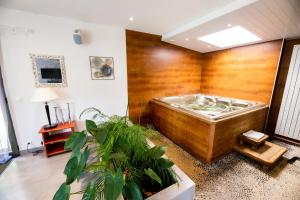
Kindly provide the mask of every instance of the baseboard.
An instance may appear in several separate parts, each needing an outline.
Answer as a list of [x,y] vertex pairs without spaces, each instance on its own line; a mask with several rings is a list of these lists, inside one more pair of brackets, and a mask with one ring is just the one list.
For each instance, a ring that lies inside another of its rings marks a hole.
[[20,155],[25,155],[31,152],[33,152],[41,150],[42,150],[43,152],[44,148],[43,146],[38,146],[40,147],[29,148],[28,150],[26,149],[27,150],[22,150],[20,151]]
[[291,144],[298,146],[300,146],[300,141],[289,138],[279,135],[276,134],[272,137],[275,139],[277,139],[288,143]]

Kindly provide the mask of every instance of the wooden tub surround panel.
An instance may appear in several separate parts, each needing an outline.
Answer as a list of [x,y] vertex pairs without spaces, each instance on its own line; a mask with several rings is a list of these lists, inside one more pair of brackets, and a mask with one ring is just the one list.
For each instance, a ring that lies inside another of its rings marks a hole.
[[263,132],[268,109],[267,105],[266,107],[260,108],[256,110],[247,112],[218,121],[215,124],[215,132],[214,137],[213,154],[212,159],[214,160],[223,155],[232,151],[234,146],[239,142],[239,138],[240,134],[245,132],[249,130],[254,130],[258,131]]
[[153,100],[151,101],[152,117],[152,122],[156,129],[166,136],[175,143],[197,158],[205,162],[210,163],[218,159],[224,155],[232,151],[235,145],[238,143],[240,134],[249,130],[263,131],[265,123],[265,119],[269,108],[266,106],[232,116],[217,120],[206,120],[193,114],[187,113],[166,104]]
[[156,129],[158,130],[175,143],[183,148],[196,157],[202,160],[207,160],[207,157],[209,148],[208,146],[209,140],[210,124],[205,122],[201,122],[197,117],[185,114],[186,113],[179,112],[173,109],[169,106],[158,103],[151,101],[152,117],[152,122]]

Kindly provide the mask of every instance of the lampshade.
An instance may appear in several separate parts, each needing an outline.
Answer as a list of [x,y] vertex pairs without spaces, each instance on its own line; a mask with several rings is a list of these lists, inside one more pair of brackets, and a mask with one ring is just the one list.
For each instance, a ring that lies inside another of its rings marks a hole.
[[36,88],[32,96],[31,101],[36,102],[46,102],[57,99],[60,97],[50,88]]

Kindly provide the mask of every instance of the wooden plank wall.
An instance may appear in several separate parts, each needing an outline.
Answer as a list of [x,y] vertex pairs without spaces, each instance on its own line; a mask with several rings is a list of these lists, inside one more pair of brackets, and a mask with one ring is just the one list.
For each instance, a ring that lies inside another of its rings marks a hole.
[[[160,97],[196,93],[200,93],[201,73],[201,61],[202,56],[200,53],[173,45],[161,41],[161,37],[160,36],[126,30],[126,37],[127,59],[128,87],[129,116],[134,122],[149,123],[149,115],[150,111],[149,102],[153,97]],[[139,120],[139,116],[141,116],[141,120]]]
[[282,40],[273,41],[240,47],[203,54],[173,45],[161,41],[160,36],[127,30],[126,33],[127,57],[128,91],[129,117],[135,122],[148,123],[150,111],[149,102],[153,97],[159,97],[197,93],[211,94],[263,102],[269,104],[271,98],[282,42]]
[[208,53],[204,54],[203,66],[202,67],[201,88],[201,92],[207,94],[211,94],[236,98],[258,101],[269,104],[270,102],[280,54],[282,39],[274,41],[251,45]]

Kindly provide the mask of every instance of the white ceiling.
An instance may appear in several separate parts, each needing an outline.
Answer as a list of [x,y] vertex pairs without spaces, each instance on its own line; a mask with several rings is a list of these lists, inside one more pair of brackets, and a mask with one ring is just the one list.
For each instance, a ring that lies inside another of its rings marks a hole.
[[[289,38],[300,37],[300,0],[260,0],[244,6],[220,16],[210,17],[211,14],[193,21],[188,24],[178,27],[174,30],[163,35],[163,40],[174,44],[201,52],[209,52],[222,49],[222,48],[208,44],[197,39],[197,38],[226,29],[230,23],[233,26],[241,26],[256,35],[262,39],[260,42],[273,40],[283,38]],[[226,7],[225,11],[233,7]],[[202,20],[211,17],[208,21]],[[188,42],[185,38],[189,38]]]
[[[217,9],[222,6],[227,4],[235,0],[0,0],[0,7],[10,8],[15,9],[53,16],[66,17],[99,24],[103,24],[121,26],[125,28],[139,31],[161,35],[166,32],[171,31],[180,25],[207,14]],[[134,17],[134,21],[130,22],[128,17]]]
[[[120,26],[129,29],[144,32],[162,35],[164,41],[201,52],[208,52],[222,49],[211,45],[209,48],[207,44],[196,39],[199,37],[219,31],[227,28],[227,24],[231,24],[232,26],[239,25],[254,33],[265,41],[287,37],[293,37],[300,36],[300,0],[195,0],[96,0],[0,0],[0,7],[3,7],[27,11],[39,14],[70,18],[100,24]],[[129,21],[129,17],[134,17],[134,22]],[[184,38],[189,38],[188,42]]]

